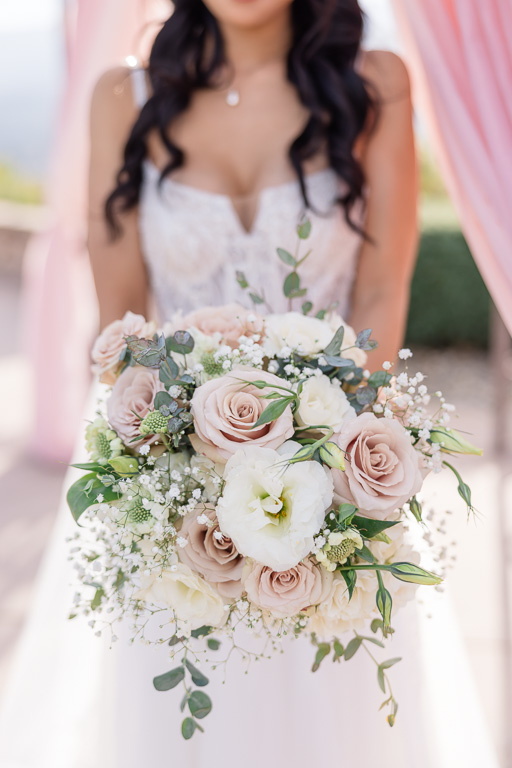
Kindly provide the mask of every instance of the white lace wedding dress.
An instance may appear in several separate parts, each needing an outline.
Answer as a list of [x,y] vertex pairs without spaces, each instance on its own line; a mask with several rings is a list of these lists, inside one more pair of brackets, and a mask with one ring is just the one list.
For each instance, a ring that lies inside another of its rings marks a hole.
[[[152,687],[152,677],[170,668],[166,650],[129,645],[122,635],[112,650],[82,620],[66,621],[74,591],[64,538],[75,526],[64,503],[41,570],[34,605],[25,629],[0,718],[0,768],[230,768],[335,766],[339,768],[495,768],[496,763],[479,708],[461,641],[448,602],[439,598],[427,619],[414,604],[395,616],[396,634],[385,655],[404,657],[391,674],[400,708],[395,728],[390,729],[378,708],[384,697],[378,688],[375,666],[362,650],[350,661],[335,665],[327,659],[315,675],[310,672],[314,652],[306,639],[287,643],[285,654],[254,664],[246,676],[240,663],[229,667],[225,685],[221,671],[210,673],[213,711],[203,723],[207,732],[185,742],[180,735],[179,689],[159,694]],[[243,299],[234,274],[240,269],[255,288],[264,288],[266,299],[275,311],[287,309],[281,292],[282,266],[274,251],[277,246],[293,249],[295,226],[304,209],[297,182],[262,191],[252,230],[245,231],[229,197],[194,189],[167,178],[159,192],[157,169],[146,162],[140,209],[141,239],[159,312],[163,318],[176,310]],[[304,263],[304,283],[310,286],[310,297],[319,307],[337,300],[340,312],[346,314],[361,241],[332,204],[338,183],[334,173],[327,169],[308,178],[308,189],[317,213],[312,214],[311,257]]]

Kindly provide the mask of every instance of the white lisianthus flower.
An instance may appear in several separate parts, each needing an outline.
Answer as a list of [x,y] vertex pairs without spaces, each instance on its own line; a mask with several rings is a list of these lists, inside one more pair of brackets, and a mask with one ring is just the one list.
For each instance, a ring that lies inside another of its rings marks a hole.
[[318,533],[325,519],[325,512],[332,502],[333,484],[329,473],[316,461],[305,461],[286,466],[286,460],[292,457],[300,447],[297,443],[288,440],[278,451],[254,446],[242,448],[227,462],[225,472],[225,488],[217,506],[217,514],[221,531],[231,538],[239,552],[276,571],[284,571],[297,565],[312,549],[314,536]]
[[329,343],[333,337],[333,333],[329,324],[315,317],[309,317],[297,312],[289,312],[284,314],[271,314],[265,320],[265,338],[263,342],[263,350],[268,357],[276,357],[285,346],[304,355],[313,355],[323,350]]
[[347,585],[341,574],[335,573],[328,596],[316,609],[312,609],[309,613],[311,617],[308,626],[308,631],[316,633],[319,638],[331,639],[334,635],[338,637],[347,632],[356,631],[364,631],[371,620],[379,616],[375,598],[378,587],[377,577],[373,571],[358,571],[356,584],[350,601]]
[[326,376],[322,375],[309,378],[304,383],[299,398],[299,406],[295,415],[297,423],[301,426],[310,426],[321,425],[332,428],[336,432],[340,431],[345,420],[355,418],[357,414],[350,404],[346,395],[340,386],[334,383]]
[[342,357],[353,360],[356,366],[364,368],[367,361],[367,352],[354,346],[356,341],[357,335],[353,328],[345,322],[341,316],[334,312],[332,312],[327,315],[325,322],[329,325],[332,336],[343,324],[344,330],[344,336],[341,348],[341,353]]
[[178,563],[170,568],[164,569],[157,575],[152,575],[144,578],[140,590],[135,594],[135,598],[154,605],[171,609],[175,613],[179,627],[179,631],[188,636],[191,631],[205,625],[219,627],[223,625],[227,617],[224,600],[215,589],[183,563]]

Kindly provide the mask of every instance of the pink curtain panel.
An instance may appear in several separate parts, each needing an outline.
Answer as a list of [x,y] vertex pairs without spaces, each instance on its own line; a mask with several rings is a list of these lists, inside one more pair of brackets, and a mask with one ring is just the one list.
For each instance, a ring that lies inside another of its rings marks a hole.
[[447,188],[457,209],[461,224],[478,267],[508,330],[512,333],[512,6],[511,0],[393,0],[398,25],[401,32],[417,98],[439,161]]
[[37,456],[54,460],[67,460],[79,427],[89,381],[88,353],[96,325],[97,308],[86,248],[86,229],[89,104],[94,83],[106,69],[121,63],[127,55],[144,54],[148,41],[158,28],[150,22],[169,14],[170,3],[153,0],[71,0],[66,5],[65,29],[67,48],[68,73],[55,145],[53,167],[48,189],[51,223],[49,230],[31,240],[26,253],[24,283],[24,338],[33,370],[36,404],[36,419],[31,448]]

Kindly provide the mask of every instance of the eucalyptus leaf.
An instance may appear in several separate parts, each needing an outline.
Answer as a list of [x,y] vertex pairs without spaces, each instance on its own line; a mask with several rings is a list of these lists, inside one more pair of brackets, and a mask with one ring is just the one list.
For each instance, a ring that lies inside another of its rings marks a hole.
[[351,640],[346,647],[344,655],[345,660],[348,661],[354,656],[361,646],[362,638],[356,637]]
[[365,406],[374,403],[376,399],[378,394],[377,390],[373,387],[369,386],[364,386],[358,388],[356,392],[356,398],[359,404]]
[[246,278],[244,273],[240,271],[236,271],[236,278],[237,282],[242,289],[246,289],[250,286]]
[[166,388],[168,388],[176,383],[176,379],[179,372],[178,366],[171,356],[167,355],[165,360],[160,363],[159,370],[159,378]]
[[172,337],[167,338],[166,342],[167,352],[169,353],[173,352],[177,354],[186,355],[192,352],[195,344],[193,336],[187,331],[183,330],[176,331]]
[[304,315],[306,315],[310,313],[313,307],[313,306],[312,302],[308,301],[303,303],[302,307],[302,311]]
[[260,296],[253,292],[249,292],[249,296],[253,302],[255,304],[259,305],[264,303],[264,299]]
[[194,684],[200,687],[206,686],[209,682],[209,679],[187,659],[185,659],[185,665],[190,673]]
[[338,356],[328,355],[323,355],[328,365],[337,368],[352,369],[355,367],[355,363],[351,359]]
[[133,336],[126,337],[127,346],[132,355],[134,360],[140,365],[152,368],[158,368],[166,356],[165,345],[165,339],[162,334],[157,341],[148,339],[140,338]]
[[372,331],[371,329],[365,329],[358,334],[355,342],[355,346],[359,348],[363,348],[366,344],[370,338]]
[[193,691],[190,695],[188,701],[189,710],[193,716],[198,719],[202,719],[210,713],[212,708],[212,703],[210,697],[202,691]]
[[316,654],[314,663],[312,667],[312,671],[315,672],[319,669],[321,663],[329,654],[331,650],[331,647],[329,643],[320,643]]
[[277,253],[279,257],[283,262],[289,266],[296,267],[297,262],[294,256],[286,250],[281,248],[277,248]]
[[164,391],[159,391],[156,395],[154,401],[154,409],[159,411],[162,406],[168,406],[172,403],[175,402],[168,392]]
[[191,636],[196,639],[208,636],[212,631],[212,627],[208,625],[204,625],[200,627],[191,631]]
[[384,675],[384,671],[380,665],[377,669],[377,674],[378,682],[379,686],[383,693],[386,693],[385,679]]
[[345,650],[343,645],[341,644],[339,640],[335,639],[333,643],[334,658],[332,659],[335,661],[339,661],[341,657],[343,657]]
[[400,657],[396,657],[385,661],[380,664],[381,669],[387,669],[393,666],[401,661],[403,659]]
[[297,272],[293,271],[294,272],[289,273],[285,279],[283,285],[283,292],[286,297],[291,298],[293,294],[300,290],[300,278]]
[[312,227],[310,219],[305,219],[297,228],[297,232],[298,236],[301,240],[305,240],[309,238],[311,231],[311,227]]
[[175,687],[181,682],[182,682],[185,676],[185,669],[183,666],[179,666],[161,675],[154,677],[153,682],[154,688],[158,691],[168,691]]
[[221,643],[218,639],[214,638],[208,638],[207,643],[208,648],[213,651],[217,651],[220,647]]
[[342,324],[336,331],[332,339],[327,345],[324,350],[324,356],[338,356],[340,352],[344,337],[345,329]]
[[378,388],[384,386],[386,386],[390,383],[392,376],[387,372],[383,370],[372,373],[368,380],[368,384],[373,387]]
[[197,723],[195,721],[192,717],[188,717],[183,720],[181,729],[184,739],[189,740],[193,735],[197,727]]

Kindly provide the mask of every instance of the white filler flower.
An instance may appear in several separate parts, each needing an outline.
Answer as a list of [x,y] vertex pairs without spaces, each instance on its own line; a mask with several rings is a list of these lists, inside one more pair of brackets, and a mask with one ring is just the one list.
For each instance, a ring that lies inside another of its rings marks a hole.
[[296,566],[313,548],[313,538],[319,531],[324,522],[325,512],[332,502],[333,486],[331,477],[321,465],[313,461],[305,461],[290,465],[286,465],[286,460],[292,457],[300,447],[297,443],[288,440],[278,451],[253,446],[241,449],[226,463],[224,492],[218,503],[217,515],[222,532],[231,538],[239,552],[277,571],[282,571]]
[[340,432],[344,420],[356,417],[356,412],[350,404],[346,395],[339,385],[334,384],[326,375],[312,377],[304,382],[299,398],[299,405],[296,415],[297,423],[301,426],[313,426],[320,425],[330,427],[336,432]]

